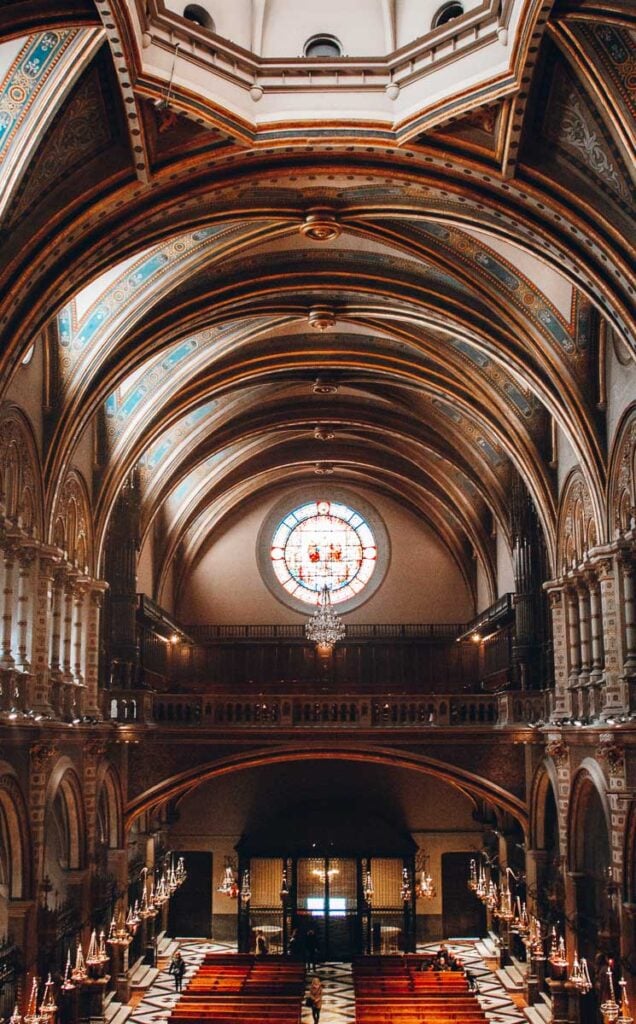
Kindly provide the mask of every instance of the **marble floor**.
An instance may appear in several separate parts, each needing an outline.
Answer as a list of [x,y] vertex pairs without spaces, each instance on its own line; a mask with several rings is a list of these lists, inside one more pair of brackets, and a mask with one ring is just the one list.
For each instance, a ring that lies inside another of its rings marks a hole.
[[[475,977],[479,988],[478,999],[491,1024],[525,1024],[526,1019],[521,1009],[515,1006],[495,975],[490,971],[470,940],[448,941],[449,948],[463,959],[467,967]],[[343,963],[324,963],[319,966],[317,973],[323,984],[323,1003],[320,1024],[355,1024],[355,1009],[351,965]],[[163,968],[129,1018],[132,1024],[161,1024],[168,1019],[171,1010],[178,1000],[172,977]],[[226,952],[229,947],[211,942],[183,941],[180,946],[186,965],[186,980],[195,973],[207,951]],[[312,1017],[310,1008],[303,1007],[302,1024],[311,1024]],[[417,947],[419,952],[435,952],[439,943]]]

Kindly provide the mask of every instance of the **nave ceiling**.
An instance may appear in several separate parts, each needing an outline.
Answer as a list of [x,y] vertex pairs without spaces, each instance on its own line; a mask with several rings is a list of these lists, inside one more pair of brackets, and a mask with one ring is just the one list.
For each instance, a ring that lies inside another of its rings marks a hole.
[[[277,132],[236,133],[229,108],[225,121],[177,83],[166,106],[166,82],[147,76],[139,43],[140,10],[132,3],[57,5],[57,16],[27,1],[7,5],[2,14],[0,133],[0,313],[4,398],[11,399],[32,344],[44,362],[47,420],[43,468],[49,519],[68,470],[91,448],[92,473],[87,485],[95,517],[95,558],[100,559],[112,508],[131,472],[141,481],[141,540],[154,530],[164,566],[178,557],[185,577],[228,516],[256,495],[323,479],[392,496],[429,522],[473,586],[475,557],[495,592],[494,533],[497,528],[511,544],[507,497],[518,474],[525,482],[542,523],[549,565],[556,570],[559,479],[554,457],[557,432],[568,440],[585,480],[600,542],[610,536],[605,494],[610,447],[603,412],[603,363],[609,346],[630,366],[634,353],[629,217],[632,131],[627,67],[635,49],[621,5],[560,4],[551,10],[524,8],[513,50],[527,55],[510,96],[487,99],[464,86],[458,107],[406,140],[363,118],[353,118],[346,131],[279,121]],[[177,20],[179,39],[192,27],[153,3],[144,17],[153,40]],[[601,68],[608,70],[607,89],[599,93]],[[534,48],[521,42],[535,32]]]

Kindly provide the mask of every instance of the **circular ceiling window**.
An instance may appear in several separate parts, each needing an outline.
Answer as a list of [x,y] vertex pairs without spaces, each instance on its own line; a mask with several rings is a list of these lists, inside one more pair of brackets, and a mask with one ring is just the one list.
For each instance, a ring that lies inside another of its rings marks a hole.
[[357,495],[337,489],[317,487],[313,492],[296,492],[277,504],[265,521],[259,535],[258,550],[259,567],[265,581],[276,597],[297,610],[316,605],[324,588],[329,590],[332,604],[340,606],[343,611],[352,609],[369,598],[382,581],[388,562],[388,539],[384,525],[377,512]]

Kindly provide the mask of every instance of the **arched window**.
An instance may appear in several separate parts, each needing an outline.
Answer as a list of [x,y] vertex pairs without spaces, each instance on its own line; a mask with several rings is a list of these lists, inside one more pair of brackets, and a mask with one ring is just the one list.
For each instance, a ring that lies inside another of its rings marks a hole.
[[342,46],[336,37],[325,34],[320,34],[312,37],[305,43],[304,50],[304,56],[311,58],[337,58],[342,56]]
[[183,11],[183,16],[188,20],[196,24],[213,32],[215,31],[215,24],[210,14],[205,8],[198,4],[187,4]]
[[433,18],[432,28],[440,27],[446,24],[450,21],[460,16],[464,13],[464,6],[456,0],[452,0],[442,5]]

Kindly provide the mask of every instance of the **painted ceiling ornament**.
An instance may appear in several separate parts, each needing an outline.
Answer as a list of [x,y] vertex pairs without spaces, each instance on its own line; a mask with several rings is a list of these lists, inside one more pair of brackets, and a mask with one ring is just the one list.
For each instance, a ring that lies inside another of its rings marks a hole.
[[334,327],[336,323],[336,317],[332,309],[327,306],[315,306],[308,312],[308,322],[311,327],[319,331],[323,332],[330,328]]
[[317,424],[314,430],[314,438],[325,442],[333,440],[335,436],[334,429],[326,425]]
[[300,234],[311,241],[322,242],[329,242],[334,241],[341,235],[341,228],[337,221],[335,212],[327,208],[311,208],[305,215],[304,221],[299,227]]
[[330,394],[336,394],[338,391],[338,386],[322,377],[317,376],[312,386],[312,392],[315,394],[325,395]]

